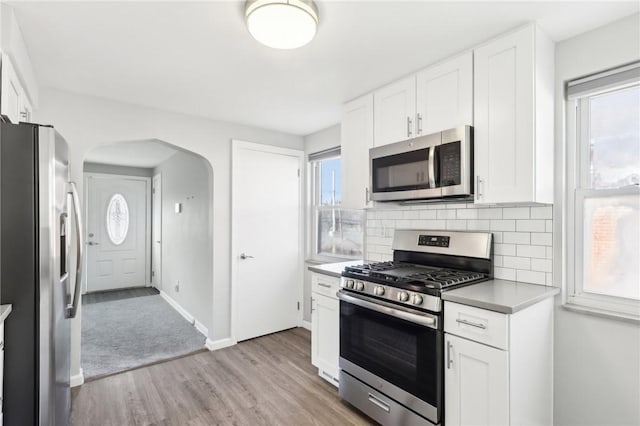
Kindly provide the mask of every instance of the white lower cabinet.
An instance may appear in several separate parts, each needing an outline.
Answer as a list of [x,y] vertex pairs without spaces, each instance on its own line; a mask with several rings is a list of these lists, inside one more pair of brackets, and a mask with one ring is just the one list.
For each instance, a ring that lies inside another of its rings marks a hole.
[[338,362],[339,356],[339,301],[336,296],[339,286],[340,278],[313,273],[312,278],[312,347],[311,356],[313,365],[317,367],[320,376],[334,385],[338,386],[339,368]]
[[552,366],[553,346],[553,298],[549,298],[512,314],[505,314],[445,301],[445,348],[445,422],[446,426],[469,425],[514,425],[529,424],[548,425],[553,423],[553,370]]
[[509,379],[508,351],[495,348],[447,334],[445,340],[445,349],[447,353],[447,364],[445,370],[445,413],[447,425],[509,425]]

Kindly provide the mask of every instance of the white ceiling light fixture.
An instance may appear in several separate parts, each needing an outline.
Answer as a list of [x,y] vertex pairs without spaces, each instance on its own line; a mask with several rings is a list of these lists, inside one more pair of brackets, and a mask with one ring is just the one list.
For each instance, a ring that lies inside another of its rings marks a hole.
[[307,44],[315,37],[318,23],[318,11],[314,2],[310,0],[247,0],[245,4],[245,16],[249,32],[259,42],[269,47],[279,49],[293,49],[301,47]]

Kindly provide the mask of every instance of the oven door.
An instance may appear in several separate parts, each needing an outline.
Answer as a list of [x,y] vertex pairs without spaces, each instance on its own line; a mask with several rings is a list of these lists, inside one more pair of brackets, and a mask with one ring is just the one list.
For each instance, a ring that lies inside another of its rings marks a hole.
[[385,201],[440,197],[442,192],[437,186],[435,173],[436,147],[441,143],[441,134],[437,133],[397,143],[370,149],[370,176],[371,198],[376,201]]
[[443,333],[439,329],[438,317],[367,297],[340,291],[338,295],[340,299],[340,369],[360,380],[434,423],[439,423],[442,410],[442,393]]
[[468,196],[473,195],[474,191],[473,184],[473,154],[472,127],[468,126],[463,126],[442,132],[442,144],[436,148],[435,173],[437,185],[441,189],[442,197],[453,196]]

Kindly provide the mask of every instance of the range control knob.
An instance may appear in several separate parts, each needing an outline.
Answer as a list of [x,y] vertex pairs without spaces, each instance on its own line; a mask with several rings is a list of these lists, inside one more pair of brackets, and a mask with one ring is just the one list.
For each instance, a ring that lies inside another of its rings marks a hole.
[[374,290],[374,294],[378,296],[380,296],[384,295],[385,291],[384,287],[380,286],[376,286]]
[[353,289],[354,287],[354,280],[346,280],[345,287],[348,288]]
[[415,294],[412,299],[412,303],[415,305],[421,305],[423,302],[423,297],[419,295]]
[[355,289],[359,291],[363,291],[364,289],[364,283],[361,281],[357,281],[355,285]]
[[409,299],[409,295],[407,292],[401,291],[403,292],[398,293],[397,297],[399,301],[404,302],[408,301]]

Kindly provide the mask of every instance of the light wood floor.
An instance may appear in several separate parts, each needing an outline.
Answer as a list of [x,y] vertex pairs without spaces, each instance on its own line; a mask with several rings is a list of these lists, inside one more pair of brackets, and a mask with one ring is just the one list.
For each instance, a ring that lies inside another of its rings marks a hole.
[[72,425],[77,426],[118,425],[367,425],[372,423],[353,408],[341,402],[336,389],[319,377],[310,360],[310,333],[304,329],[298,328],[243,342],[231,347],[211,352],[200,353],[93,381],[72,390]]

